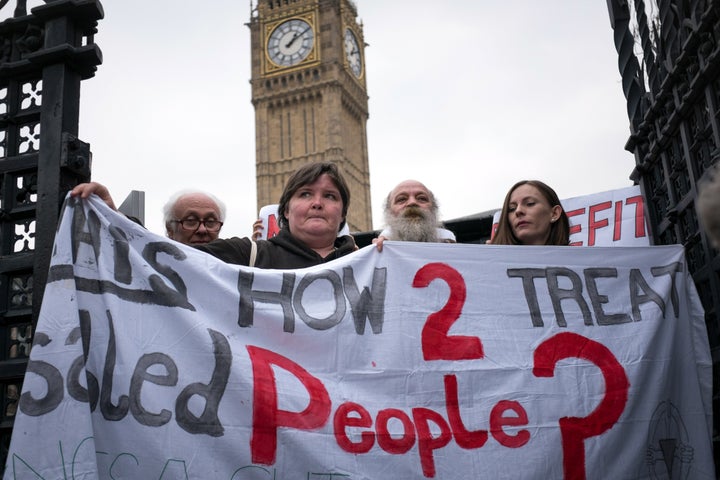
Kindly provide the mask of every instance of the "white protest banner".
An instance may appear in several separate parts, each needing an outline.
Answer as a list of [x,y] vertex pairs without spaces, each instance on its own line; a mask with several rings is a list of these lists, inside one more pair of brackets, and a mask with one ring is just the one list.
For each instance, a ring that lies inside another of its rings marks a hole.
[[[649,233],[646,224],[644,204],[639,185],[625,188],[575,197],[561,200],[562,205],[569,218],[570,224],[570,245],[577,246],[650,246]],[[492,237],[495,232],[499,223],[500,211],[498,210],[493,217]]]
[[68,200],[61,221],[5,471],[5,479],[111,478],[116,479],[374,479],[457,478],[526,479],[715,478],[711,442],[711,361],[702,310],[680,246],[603,248],[529,247],[387,242],[380,254],[372,245],[328,264],[301,270],[264,270],[227,265],[203,253],[144,230],[95,200]]

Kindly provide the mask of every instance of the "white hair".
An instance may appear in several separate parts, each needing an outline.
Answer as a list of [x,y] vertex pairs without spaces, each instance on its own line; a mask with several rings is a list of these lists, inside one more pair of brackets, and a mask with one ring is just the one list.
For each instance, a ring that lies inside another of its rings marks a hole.
[[221,200],[211,193],[205,191],[194,189],[184,189],[173,193],[163,207],[163,214],[164,222],[167,226],[171,221],[175,220],[173,212],[176,202],[185,196],[192,194],[201,194],[206,196],[212,200],[217,206],[219,210],[219,221],[224,222],[226,214],[226,205]]
[[700,186],[700,191],[698,196],[696,205],[699,219],[707,234],[716,249],[720,249],[720,164],[718,164],[709,172],[710,176],[709,181]]

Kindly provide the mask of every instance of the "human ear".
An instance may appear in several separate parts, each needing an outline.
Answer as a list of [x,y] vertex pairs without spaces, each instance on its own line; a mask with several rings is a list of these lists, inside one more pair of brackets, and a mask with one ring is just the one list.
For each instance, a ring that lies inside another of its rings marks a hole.
[[553,223],[559,219],[561,215],[563,210],[561,206],[560,205],[556,205],[551,208],[551,223]]

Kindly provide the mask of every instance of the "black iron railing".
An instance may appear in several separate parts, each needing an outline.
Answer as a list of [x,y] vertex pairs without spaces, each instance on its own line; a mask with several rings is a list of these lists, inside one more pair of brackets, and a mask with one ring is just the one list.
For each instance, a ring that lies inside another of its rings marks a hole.
[[680,244],[684,246],[689,266],[706,312],[706,323],[714,365],[713,405],[714,419],[713,431],[716,470],[720,471],[720,257],[698,222],[695,206],[699,188],[709,175],[712,167],[720,161],[720,2],[711,0],[667,0],[649,1],[607,0],[630,121],[630,136],[625,148],[634,154],[636,165],[630,177],[640,184],[645,199],[654,244]]
[[82,80],[92,77],[102,60],[100,51],[93,41],[103,10],[99,0],[69,0],[47,1],[28,12],[25,0],[18,0],[14,6],[6,0],[0,0],[0,76],[0,429],[1,469],[4,464],[46,278],[60,206],[67,191],[75,185],[90,178],[90,147],[77,138],[79,115],[80,84]]

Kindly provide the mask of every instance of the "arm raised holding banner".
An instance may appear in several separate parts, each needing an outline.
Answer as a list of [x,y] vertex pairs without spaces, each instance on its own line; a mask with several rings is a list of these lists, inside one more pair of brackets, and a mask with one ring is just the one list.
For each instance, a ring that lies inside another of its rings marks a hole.
[[97,182],[91,182],[87,183],[82,183],[76,186],[69,192],[72,197],[78,197],[82,199],[86,199],[90,197],[90,195],[95,194],[113,210],[117,211],[115,204],[109,191],[105,186]]

